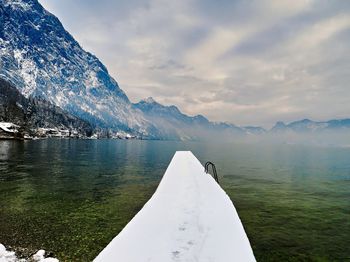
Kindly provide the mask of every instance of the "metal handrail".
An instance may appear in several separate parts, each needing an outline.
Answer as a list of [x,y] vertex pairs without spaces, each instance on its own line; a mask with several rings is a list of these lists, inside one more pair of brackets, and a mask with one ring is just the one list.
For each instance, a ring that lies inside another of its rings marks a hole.
[[205,163],[205,173],[207,173],[208,175],[209,171],[209,166],[212,166],[213,176],[216,182],[219,184],[219,182],[216,169],[215,164],[209,161]]

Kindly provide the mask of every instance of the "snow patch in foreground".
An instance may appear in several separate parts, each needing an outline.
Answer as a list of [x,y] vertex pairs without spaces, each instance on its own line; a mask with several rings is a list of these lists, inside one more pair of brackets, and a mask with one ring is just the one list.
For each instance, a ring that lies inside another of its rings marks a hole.
[[[25,262],[29,261],[25,259],[20,259],[16,256],[15,252],[6,250],[5,246],[1,244],[0,245],[0,262]],[[30,261],[39,262],[59,262],[59,260],[55,258],[50,258],[52,257],[45,258],[45,250],[40,250],[35,254],[33,255]]]
[[228,196],[209,174],[205,173],[202,165],[191,152],[176,152],[159,186],[153,196],[140,211],[94,260],[96,262],[113,262],[117,261],[138,262],[148,261],[157,262],[179,261],[184,262],[198,261],[203,262],[225,262],[229,261],[254,262],[255,258],[249,242],[239,217],[233,204]]

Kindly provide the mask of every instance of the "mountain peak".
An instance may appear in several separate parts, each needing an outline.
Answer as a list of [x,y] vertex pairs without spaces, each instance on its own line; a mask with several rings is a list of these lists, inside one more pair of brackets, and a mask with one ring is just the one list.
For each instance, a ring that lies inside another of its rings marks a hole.
[[144,102],[150,104],[155,103],[159,103],[155,101],[153,97],[148,97],[148,98],[141,100]]
[[279,122],[276,122],[275,126],[278,127],[283,127],[287,125],[282,121],[277,121]]
[[292,124],[306,124],[314,122],[309,119],[306,118],[298,121],[295,121],[291,123],[290,122],[290,126]]
[[276,123],[271,130],[273,132],[278,132],[283,131],[289,128],[288,127],[285,123],[283,123],[285,122],[280,121],[276,122]]

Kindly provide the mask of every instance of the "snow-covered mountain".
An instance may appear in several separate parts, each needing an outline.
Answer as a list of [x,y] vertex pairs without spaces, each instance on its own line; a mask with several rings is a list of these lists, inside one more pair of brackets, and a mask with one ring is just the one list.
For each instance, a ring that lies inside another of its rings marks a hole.
[[167,139],[172,139],[176,138],[185,139],[192,139],[198,136],[197,129],[200,129],[200,126],[209,124],[209,121],[205,117],[201,116],[190,117],[180,112],[180,110],[175,106],[166,106],[162,105],[154,100],[154,99],[150,97],[143,100],[133,105],[138,109],[143,112],[148,121],[154,124],[158,130],[161,130],[161,136]]
[[168,119],[173,121],[177,120],[184,123],[191,124],[208,124],[210,123],[208,119],[201,115],[198,115],[193,117],[183,114],[177,107],[173,105],[169,106],[165,106],[157,102],[151,97],[148,98],[143,100],[133,105],[142,111],[147,117],[151,117],[168,118]]
[[142,100],[138,103],[134,104],[134,106],[143,112],[146,119],[154,124],[158,130],[160,130],[162,136],[168,139],[179,138],[183,140],[192,139],[199,139],[203,137],[225,135],[241,135],[246,134],[244,130],[232,124],[211,122],[202,115],[190,116],[183,114],[175,105],[165,106],[157,102],[151,97],[149,98]]
[[41,6],[37,0],[0,0],[0,76],[13,84],[26,97],[40,97],[78,117],[88,121],[96,126],[131,132],[144,138],[173,139],[191,139],[200,137],[205,133],[217,131],[242,134],[243,130],[231,124],[209,122],[206,118],[200,115],[192,117],[183,114],[176,106],[164,106],[151,99],[144,100],[136,104],[132,104],[113,78],[109,74],[105,66],[92,54],[83,50],[79,44],[63,27],[59,20]]
[[152,124],[145,120],[142,113],[134,108],[125,94],[119,87],[117,82],[110,76],[105,66],[92,54],[83,50],[79,44],[63,27],[59,20],[40,5],[37,0],[0,0],[0,76],[15,85],[25,97],[41,97],[50,102],[75,115],[100,126],[133,131],[147,136],[151,132],[155,132]]

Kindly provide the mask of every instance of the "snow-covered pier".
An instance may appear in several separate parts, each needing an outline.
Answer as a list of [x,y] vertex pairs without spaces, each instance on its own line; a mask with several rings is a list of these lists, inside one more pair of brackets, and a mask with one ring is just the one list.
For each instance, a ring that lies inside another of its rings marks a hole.
[[198,261],[202,262],[255,261],[250,244],[238,215],[230,199],[210,175],[206,174],[202,165],[191,152],[180,151],[175,154],[158,188],[152,197],[139,212],[127,225],[107,246],[96,258],[94,262],[123,261],[132,262],[155,261],[159,262],[174,261]]

